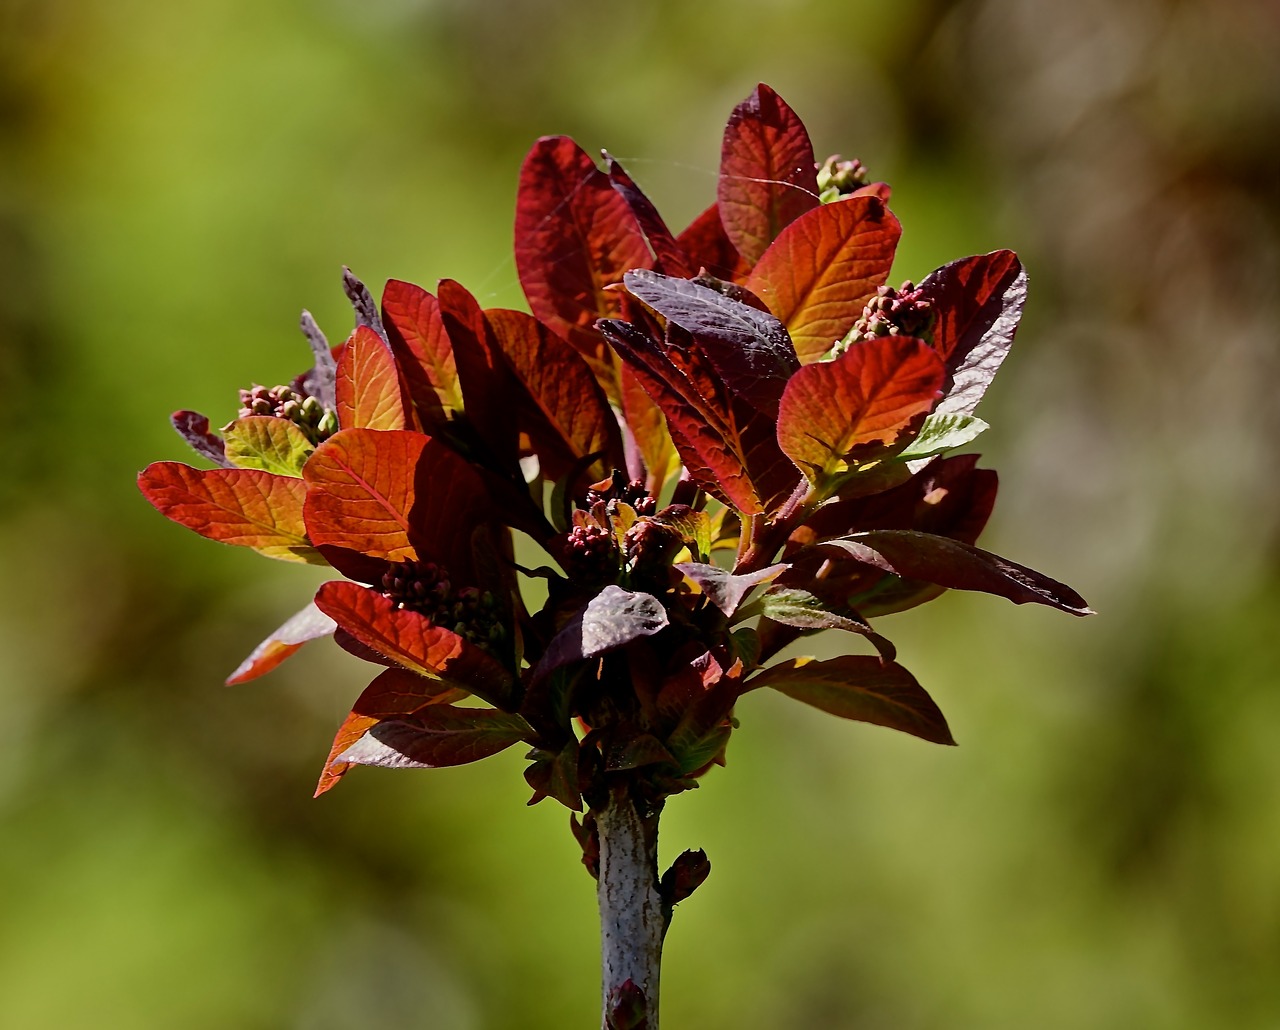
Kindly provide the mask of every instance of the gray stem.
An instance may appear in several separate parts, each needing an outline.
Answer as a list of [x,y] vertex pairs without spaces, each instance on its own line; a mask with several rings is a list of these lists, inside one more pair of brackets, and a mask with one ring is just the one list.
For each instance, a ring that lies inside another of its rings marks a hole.
[[659,979],[662,943],[665,931],[665,919],[658,883],[656,848],[657,844],[658,813],[642,818],[625,786],[612,789],[607,806],[595,812],[599,841],[599,873],[597,894],[601,921],[602,965],[602,1025],[607,1029],[611,1005],[617,1001],[624,984],[629,981],[643,992],[646,1030],[658,1030]]

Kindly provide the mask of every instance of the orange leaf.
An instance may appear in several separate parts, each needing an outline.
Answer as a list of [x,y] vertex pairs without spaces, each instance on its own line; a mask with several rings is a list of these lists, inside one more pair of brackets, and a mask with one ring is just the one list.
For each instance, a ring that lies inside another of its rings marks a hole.
[[338,360],[335,385],[338,422],[342,428],[366,428],[384,430],[400,430],[406,427],[404,407],[397,368],[388,346],[376,332],[365,326],[358,326],[346,343]]

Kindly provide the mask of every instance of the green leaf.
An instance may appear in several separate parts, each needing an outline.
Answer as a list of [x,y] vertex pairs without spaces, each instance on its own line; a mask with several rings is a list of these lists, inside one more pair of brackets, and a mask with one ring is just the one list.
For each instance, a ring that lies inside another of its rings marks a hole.
[[926,418],[918,434],[906,448],[895,456],[898,461],[910,461],[928,458],[967,444],[975,439],[989,427],[985,421],[968,414],[935,412]]
[[224,430],[227,459],[240,468],[256,469],[278,475],[301,478],[303,466],[315,448],[299,427],[287,419],[270,416],[248,416],[236,420]]
[[857,633],[867,637],[885,660],[892,661],[896,654],[894,646],[886,639],[873,631],[869,623],[854,609],[822,598],[805,589],[789,586],[774,586],[759,601],[759,613],[778,623],[808,631],[839,629]]
[[768,687],[839,717],[893,728],[935,743],[950,745],[955,743],[942,712],[910,673],[902,666],[870,656],[842,656],[825,662],[803,657],[794,659],[768,669],[748,682],[748,689]]

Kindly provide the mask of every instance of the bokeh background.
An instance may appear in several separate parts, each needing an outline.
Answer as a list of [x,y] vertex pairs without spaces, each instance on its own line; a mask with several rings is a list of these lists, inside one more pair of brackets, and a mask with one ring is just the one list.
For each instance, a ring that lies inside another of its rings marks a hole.
[[205,542],[155,515],[132,485],[149,460],[186,456],[166,417],[180,406],[231,419],[239,386],[287,381],[308,358],[295,318],[306,305],[335,339],[351,326],[338,275],[345,262],[366,280],[460,278],[490,306],[521,303],[509,252],[516,170],[534,136],[561,132],[618,155],[679,228],[711,199],[723,119],[758,80],[771,83],[802,114],[820,153],[856,155],[890,183],[906,233],[894,279],[917,278],[946,260],[1009,245],[1031,270],[1032,296],[1017,346],[983,407],[994,427],[980,444],[1005,484],[985,545],[1076,585],[1102,614],[1088,621],[955,593],[882,626],[948,714],[961,747],[949,750],[754,694],[742,707],[728,766],[667,808],[664,853],[705,846],[715,871],[670,932],[663,986],[665,1026],[893,1030],[1280,1028],[1280,347],[1280,8],[1271,0],[753,0],[616,4],[525,0],[0,0],[0,569],[0,1022],[24,1030],[277,1030],[555,1028],[595,1025],[597,1003],[595,903],[560,808],[527,808],[518,754],[439,773],[359,772],[319,802],[309,796],[332,731],[369,673],[327,644],[316,644],[266,680],[231,690],[219,683],[257,641],[306,599],[319,574]]

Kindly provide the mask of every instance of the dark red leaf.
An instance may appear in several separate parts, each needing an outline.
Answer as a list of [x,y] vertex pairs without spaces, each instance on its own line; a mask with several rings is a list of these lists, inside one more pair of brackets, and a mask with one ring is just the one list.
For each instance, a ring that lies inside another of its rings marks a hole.
[[752,271],[746,284],[785,325],[801,363],[816,362],[847,334],[876,290],[886,282],[901,233],[900,223],[877,196],[864,196],[823,205],[800,216],[783,230]]
[[935,345],[945,362],[947,374],[944,397],[937,409],[940,413],[973,413],[1011,346],[1026,300],[1027,276],[1014,252],[1004,250],[956,261],[934,271],[919,285],[922,292],[933,304],[938,317],[933,332]]
[[646,270],[628,272],[623,279],[630,293],[694,336],[721,381],[734,393],[771,417],[776,419],[779,401],[788,380],[801,367],[785,328],[774,316],[698,283]]
[[338,422],[343,429],[364,428],[382,430],[400,430],[407,427],[398,371],[387,343],[372,329],[362,325],[357,328],[343,348],[337,365],[335,387]]
[[248,547],[271,558],[322,565],[327,564],[308,540],[303,518],[304,481],[253,469],[223,468],[201,470],[176,462],[156,462],[139,474],[138,484],[146,499],[165,516],[207,538],[234,545]]
[[955,744],[943,715],[931,698],[904,667],[872,656],[842,656],[828,661],[816,661],[810,658],[797,658],[770,668],[748,682],[748,688],[769,687],[839,717],[893,728],[935,743],[950,745]]
[[531,729],[518,715],[489,709],[457,708],[450,705],[433,705],[421,709],[414,715],[401,719],[380,721],[365,732],[361,738],[337,757],[337,762],[388,768],[439,768],[471,763],[490,756],[531,737]]
[[688,258],[683,249],[675,240],[662,217],[649,199],[619,163],[606,152],[605,157],[609,176],[614,188],[626,202],[653,255],[655,269],[669,275],[690,278],[697,270],[689,266]]
[[677,237],[677,243],[689,257],[689,267],[696,271],[704,269],[712,275],[722,280],[738,282],[744,281],[752,267],[743,260],[725,233],[718,204],[712,204],[697,217],[684,232]]
[[463,402],[452,345],[445,328],[438,300],[424,289],[406,282],[392,280],[387,283],[383,296],[383,318],[390,346],[406,382],[410,397],[424,426],[429,431],[462,414]]
[[338,759],[371,728],[384,720],[397,719],[412,715],[427,706],[449,704],[466,696],[466,691],[450,687],[437,680],[422,677],[398,668],[392,668],[384,671],[365,689],[338,730],[327,758],[314,796],[318,797],[333,787],[352,765]]
[[226,681],[227,685],[238,685],[260,677],[276,667],[299,650],[306,642],[333,634],[337,624],[310,602],[306,607],[294,615],[258,645],[254,650],[237,668]]
[[506,707],[510,702],[515,681],[497,660],[453,631],[433,624],[420,613],[400,608],[389,598],[371,588],[347,581],[332,581],[321,586],[315,598],[317,607],[360,643],[415,673],[438,681],[449,687],[463,689],[498,707]]
[[818,548],[842,554],[853,560],[910,580],[918,580],[949,588],[981,591],[1002,596],[1016,603],[1040,603],[1077,615],[1094,614],[1079,594],[1064,584],[994,554],[950,538],[907,530],[872,530],[817,544]]
[[908,337],[890,336],[857,343],[833,361],[807,365],[794,375],[783,394],[777,426],[778,441],[784,453],[814,481],[842,471],[845,466],[880,457],[905,441],[938,398],[943,376],[942,362],[935,351],[924,342]]
[[517,469],[518,438],[514,400],[516,395],[510,373],[483,312],[471,294],[457,282],[446,279],[439,283],[438,300],[443,321],[452,345],[467,421],[489,451],[495,468],[509,473]]
[[748,265],[754,265],[788,224],[818,205],[815,159],[808,133],[796,113],[767,85],[762,84],[732,112],[723,137],[717,202],[727,236]]
[[645,478],[646,489],[657,497],[667,479],[678,471],[679,459],[666,426],[666,421],[661,410],[641,384],[630,366],[625,364],[620,368],[619,388],[625,431],[630,430],[631,440],[626,446],[637,449],[646,471]]
[[533,314],[582,353],[612,398],[616,397],[612,357],[593,327],[597,319],[621,315],[620,299],[605,288],[620,281],[627,270],[652,265],[651,253],[625,199],[614,188],[609,178],[572,139],[561,136],[540,138],[522,165],[516,206],[515,253],[516,269]]
[[530,315],[514,310],[492,309],[485,312],[498,344],[523,389],[526,411],[519,427],[529,435],[544,472],[551,480],[558,480],[589,454],[603,455],[588,468],[593,481],[600,479],[624,462],[621,437],[616,419],[603,392],[583,358],[564,341]]

